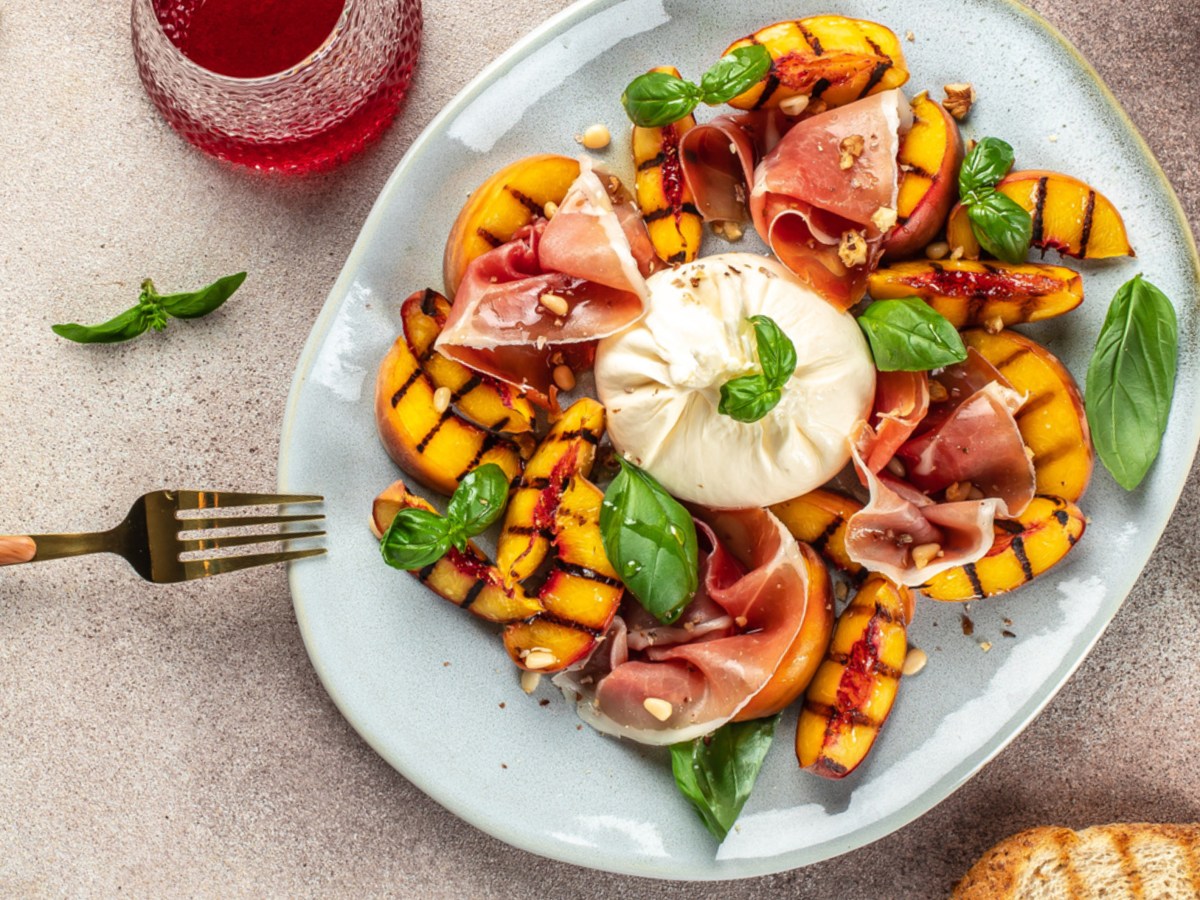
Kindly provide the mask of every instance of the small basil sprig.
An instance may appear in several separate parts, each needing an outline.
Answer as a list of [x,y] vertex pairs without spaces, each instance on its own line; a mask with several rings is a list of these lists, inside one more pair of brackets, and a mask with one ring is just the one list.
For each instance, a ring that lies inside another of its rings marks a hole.
[[735,49],[724,56],[704,73],[698,85],[666,72],[649,72],[633,79],[622,94],[621,102],[634,125],[645,127],[661,127],[677,121],[690,113],[701,102],[710,105],[725,103],[747,90],[767,75],[772,65],[771,55],[763,45],[755,44]]
[[798,363],[794,344],[772,319],[764,315],[756,315],[748,318],[755,330],[757,351],[761,372],[732,379],[721,386],[718,412],[745,423],[752,423],[762,418],[780,402],[782,388],[793,375]]
[[996,190],[997,183],[1010,171],[1015,158],[1013,148],[1006,141],[985,136],[966,157],[959,172],[959,192],[975,237],[985,250],[1000,259],[1014,264],[1025,261],[1032,237],[1032,220],[1030,214],[1012,199]]
[[770,746],[779,715],[770,718],[727,724],[709,736],[671,746],[672,769],[679,790],[691,801],[708,830],[719,840],[724,840],[736,820],[749,796]]
[[619,457],[620,470],[607,489],[601,506],[599,523],[604,550],[625,586],[645,609],[666,625],[675,622],[698,588],[698,547],[695,526],[691,516],[648,472]]
[[871,303],[858,319],[871,347],[876,367],[879,371],[926,371],[962,362],[968,355],[958,332],[951,323],[918,297],[877,301]]
[[1102,461],[1121,486],[1132,491],[1144,478],[1159,451],[1169,415],[1176,376],[1178,342],[1177,319],[1172,303],[1159,289],[1139,275],[1119,288],[1110,306],[1087,370],[1085,408],[1095,447]]
[[59,336],[80,343],[111,343],[133,339],[151,328],[161,332],[166,326],[169,317],[184,319],[201,317],[217,309],[239,288],[246,276],[245,271],[219,279],[198,291],[164,295],[158,293],[151,280],[147,279],[142,284],[137,304],[108,321],[96,326],[86,326],[72,323],[53,325],[52,330]]
[[462,479],[451,498],[444,517],[428,510],[406,507],[398,512],[381,541],[381,555],[389,565],[402,570],[417,570],[432,564],[442,558],[452,546],[461,551],[465,549],[468,540],[484,531],[500,517],[506,505],[509,483],[503,471],[497,464],[487,463],[473,470]]

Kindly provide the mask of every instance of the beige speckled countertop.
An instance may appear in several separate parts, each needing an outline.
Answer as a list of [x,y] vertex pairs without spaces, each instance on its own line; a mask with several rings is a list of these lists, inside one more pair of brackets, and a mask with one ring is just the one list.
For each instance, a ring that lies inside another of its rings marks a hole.
[[[787,896],[857,898],[940,897],[983,849],[1001,837],[1033,824],[1085,825],[1116,820],[1200,821],[1200,758],[1195,751],[1200,694],[1197,514],[1200,482],[1193,476],[1162,543],[1126,604],[1087,661],[1033,725],[966,786],[923,818],[867,849],[799,871],[726,885],[662,884],[589,872],[515,851],[452,817],[391,770],[343,721],[316,679],[300,642],[282,567],[172,588],[148,588],[115,556],[0,571],[0,895],[383,895],[435,897]],[[275,482],[278,435],[292,370],[309,329],[382,183],[416,134],[469,77],[534,24],[565,5],[559,0],[427,1],[424,60],[402,118],[378,146],[336,174],[297,184],[269,183],[223,168],[185,146],[153,111],[137,80],[130,51],[128,0],[5,0],[0,6],[0,382],[0,530],[57,531],[116,522],[136,495],[160,485],[271,490]],[[1200,57],[1200,8],[1191,0],[1039,0],[1034,5],[1073,40],[1106,78],[1162,162],[1193,222],[1200,221],[1200,168],[1194,164],[1200,96],[1187,62]],[[53,338],[47,325],[122,307],[147,274],[164,286],[192,286],[247,266],[254,270],[234,309],[134,344],[89,350]]]

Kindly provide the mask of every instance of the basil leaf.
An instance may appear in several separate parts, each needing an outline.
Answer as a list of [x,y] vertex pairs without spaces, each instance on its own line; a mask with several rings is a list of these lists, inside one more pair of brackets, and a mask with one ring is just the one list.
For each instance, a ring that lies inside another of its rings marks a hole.
[[771,743],[779,715],[770,718],[726,724],[708,737],[671,746],[672,770],[679,790],[691,801],[708,830],[719,840],[723,840],[733,826],[751,792]]
[[749,318],[750,323],[755,327],[757,353],[762,372],[769,386],[773,388],[782,388],[795,372],[798,362],[794,344],[773,319],[764,315],[757,315]]
[[197,291],[159,296],[154,291],[152,283],[148,280],[144,282],[143,289],[148,289],[158,300],[164,310],[173,317],[184,319],[204,316],[221,306],[240,286],[246,278],[246,272],[241,272],[233,275],[224,277]]
[[695,526],[691,516],[649,473],[619,457],[620,470],[606,491],[600,512],[600,527],[603,546],[609,560],[628,589],[643,607],[664,624],[676,621],[698,588],[698,550]]
[[415,508],[403,508],[397,514],[381,541],[381,553],[388,565],[405,570],[417,570],[434,563],[443,557],[451,545],[449,520],[429,511]]
[[461,480],[449,502],[446,514],[454,530],[460,532],[463,537],[472,537],[481,533],[497,520],[503,512],[507,501],[509,482],[502,469],[494,463],[488,463],[472,470]]
[[721,386],[718,412],[744,423],[752,423],[761,419],[777,405],[781,398],[781,390],[770,387],[765,376],[761,374],[753,374],[732,379]]
[[965,361],[967,354],[960,335],[951,323],[920,299],[916,297],[875,301],[857,318],[870,343],[876,366],[880,371],[925,371]]
[[1118,290],[1107,312],[1086,376],[1085,407],[1096,450],[1107,469],[1124,489],[1133,491],[1144,478],[1159,451],[1169,415],[1176,376],[1178,344],[1177,318],[1172,304],[1160,289],[1138,275]]
[[1015,159],[1014,149],[1007,142],[993,137],[985,137],[978,142],[964,160],[959,173],[959,193],[963,202],[968,204],[976,202],[993,189],[998,181],[1004,177],[1011,169]]
[[51,325],[53,332],[61,337],[80,343],[112,343],[131,339],[145,332],[150,326],[150,321],[143,313],[140,305],[124,311],[109,321],[95,326],[88,326],[72,323]]
[[772,58],[766,47],[760,44],[753,44],[732,50],[706,71],[701,80],[700,87],[703,102],[710,105],[725,103],[752,87],[768,75],[772,66]]
[[661,127],[679,120],[691,113],[701,99],[701,90],[695,85],[669,73],[663,72],[648,72],[632,80],[622,94],[621,101],[631,121],[636,125],[644,127]]
[[1032,236],[1032,220],[1029,212],[1007,196],[998,192],[993,192],[969,207],[967,211],[972,230],[982,247],[996,257],[1010,263],[1018,264],[1026,261]]

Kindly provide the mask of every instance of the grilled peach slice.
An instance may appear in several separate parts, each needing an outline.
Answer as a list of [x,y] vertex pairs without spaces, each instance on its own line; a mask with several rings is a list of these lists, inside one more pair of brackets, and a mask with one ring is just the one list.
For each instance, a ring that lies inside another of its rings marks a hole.
[[[470,542],[464,552],[451,548],[443,558],[421,570],[414,570],[411,574],[441,597],[481,618],[498,623],[506,623],[524,620],[542,611],[541,603],[528,596],[520,586],[505,585],[498,571],[474,543]],[[398,512],[405,507],[434,511],[431,505],[421,497],[411,494],[402,481],[395,481],[376,498],[372,506],[371,529],[377,538],[382,538]]]
[[579,175],[579,162],[568,157],[544,153],[520,159],[500,169],[475,190],[460,212],[450,232],[444,252],[443,273],[447,295],[454,296],[467,266],[473,259],[511,239],[518,230],[538,216],[544,216],[545,204],[561,202],[571,184]]
[[450,309],[447,299],[435,291],[428,289],[410,296],[401,307],[403,330],[412,354],[422,361],[422,367],[436,389],[444,387],[451,391],[451,403],[462,413],[478,424],[492,431],[516,434],[530,432],[535,416],[533,405],[510,386],[495,379],[483,376],[433,350],[434,341],[444,326]]
[[811,681],[827,650],[833,629],[834,615],[832,585],[828,570],[814,550],[802,542],[799,547],[805,557],[809,588],[805,613],[800,630],[775,673],[764,688],[735,717],[735,721],[746,721],[773,715],[787,707],[802,694]]
[[1033,454],[1037,492],[1074,502],[1082,496],[1089,482],[1094,462],[1094,452],[1082,398],[1074,380],[1063,364],[1047,349],[1021,334],[1006,330],[995,335],[974,328],[963,333],[964,344],[978,351],[1020,392],[1026,395],[1026,400],[1015,416],[1022,438]]
[[[684,180],[679,157],[679,139],[697,123],[693,115],[688,115],[672,124],[660,128],[632,127],[632,149],[636,170],[635,195],[654,248],[659,257],[672,265],[696,259],[702,238],[702,219],[694,203],[694,199]],[[651,70],[680,76],[678,70],[673,67],[658,67]]]
[[873,272],[868,278],[868,291],[875,300],[918,296],[958,328],[1000,322],[1005,326],[1044,319],[1063,314],[1078,306],[1083,301],[1083,285],[1081,276],[1068,268],[1034,263],[1015,265],[1001,262],[960,260],[902,262]]
[[[1095,259],[1134,255],[1122,218],[1111,201],[1084,182],[1064,174],[1037,170],[1025,170],[1009,173],[996,188],[1030,212],[1033,222],[1032,246],[1045,250],[1054,249],[1063,255],[1084,259]],[[959,203],[951,213],[947,226],[947,241],[952,248],[962,247],[964,258],[979,259],[980,247],[970,227],[965,208]]]
[[903,139],[898,157],[902,172],[897,201],[897,225],[887,234],[883,247],[886,257],[897,259],[912,255],[924,248],[939,232],[957,198],[957,175],[963,159],[963,145],[957,122],[945,109],[923,92],[912,100],[913,127]]
[[530,577],[542,565],[554,537],[556,514],[564,492],[573,479],[588,477],[595,459],[595,449],[604,431],[604,407],[592,398],[581,398],[568,408],[551,428],[529,461],[511,493],[497,547],[497,562],[508,583],[520,582]]
[[1015,520],[996,521],[995,543],[986,556],[976,562],[944,571],[917,589],[934,600],[963,602],[1001,594],[1027,583],[1060,561],[1076,543],[1085,529],[1085,518],[1077,506],[1059,497],[1037,495],[1022,514]]
[[845,547],[846,525],[848,518],[861,509],[863,504],[851,498],[827,489],[817,489],[799,497],[776,505],[770,508],[797,540],[809,545],[833,566],[855,576],[863,570],[862,565],[849,558]]
[[907,651],[907,627],[912,618],[914,605],[913,592],[880,575],[872,573],[837,620],[829,650],[807,691],[796,729],[796,755],[801,766],[827,778],[841,778],[853,771],[865,759],[893,705]]
[[528,434],[507,438],[481,428],[461,416],[449,405],[440,412],[434,406],[435,383],[424,367],[425,361],[414,353],[405,334],[400,334],[381,364],[376,379],[375,410],[377,429],[387,452],[402,469],[426,486],[444,494],[451,494],[460,480],[476,466],[490,462],[499,465],[511,481],[520,473],[523,461],[532,452],[532,441]]
[[604,407],[594,400],[584,397],[568,408],[546,436],[512,492],[498,545],[499,569],[508,584],[526,580],[543,566],[552,545],[555,551],[538,597],[546,613],[507,627],[504,637],[507,650],[518,665],[536,671],[558,671],[583,657],[606,630],[619,605],[624,588],[604,553],[598,519],[604,494],[586,478],[594,464],[595,446],[604,430]]
[[730,101],[731,106],[741,109],[775,108],[794,98],[804,96],[833,108],[872,94],[901,86],[908,80],[909,75],[899,40],[888,28],[873,22],[830,15],[821,15],[800,20],[775,23],[731,44],[723,53],[756,43],[765,46],[773,59],[771,70],[764,79]]

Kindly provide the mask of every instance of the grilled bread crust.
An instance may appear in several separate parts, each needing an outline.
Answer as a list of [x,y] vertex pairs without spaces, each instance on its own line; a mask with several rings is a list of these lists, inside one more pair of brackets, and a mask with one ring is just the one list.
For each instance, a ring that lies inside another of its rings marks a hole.
[[1103,897],[1107,900],[1200,900],[1200,824],[1182,825],[1137,823],[1097,826],[1077,832],[1063,827],[1041,827],[1027,830],[998,843],[981,857],[954,888],[951,900],[1001,900],[1008,897],[1024,900],[1070,900]]

